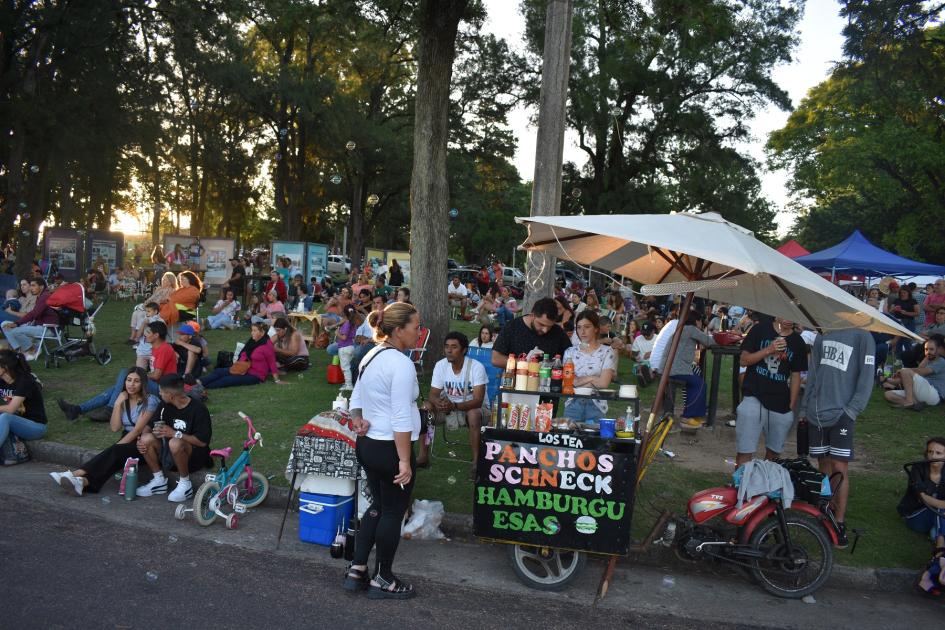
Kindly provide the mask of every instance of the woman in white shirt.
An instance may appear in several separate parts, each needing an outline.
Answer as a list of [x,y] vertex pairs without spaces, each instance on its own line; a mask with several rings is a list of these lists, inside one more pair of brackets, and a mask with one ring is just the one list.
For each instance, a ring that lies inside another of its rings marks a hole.
[[[419,336],[419,314],[414,306],[404,303],[394,303],[379,311],[370,312],[368,321],[375,331],[375,339],[379,344],[362,359],[360,372],[350,400],[352,427],[359,435],[356,446],[358,461],[365,470],[373,502],[367,510],[357,534],[354,559],[348,569],[344,582],[344,589],[355,591],[367,588],[369,599],[407,599],[416,595],[413,586],[394,576],[392,565],[400,537],[400,528],[410,500],[416,466],[412,445],[420,433],[420,416],[416,401],[420,393],[414,365],[404,352],[415,347]],[[373,578],[369,580],[367,563],[370,552],[376,545],[376,564]]]
[[472,347],[487,349],[493,347],[494,340],[493,337],[492,328],[487,325],[483,325],[480,329],[477,339],[473,340],[469,345]]
[[[615,352],[610,346],[600,343],[599,336],[600,325],[597,313],[586,309],[576,316],[575,331],[579,339],[579,345],[566,350],[564,356],[565,364],[570,359],[574,365],[575,376],[574,387],[589,387],[603,389],[609,386],[616,372],[617,360]],[[565,404],[565,417],[577,421],[599,420],[607,411],[607,402],[603,400],[568,398]]]
[[211,329],[227,328],[231,329],[235,327],[235,319],[241,307],[239,302],[233,289],[227,288],[224,293],[224,295],[215,305],[212,310],[212,314],[207,317],[207,321]]

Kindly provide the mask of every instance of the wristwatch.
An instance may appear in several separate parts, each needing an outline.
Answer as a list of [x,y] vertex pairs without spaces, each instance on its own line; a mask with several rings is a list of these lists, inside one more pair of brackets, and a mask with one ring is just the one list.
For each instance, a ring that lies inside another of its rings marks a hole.
[[178,430],[176,432],[175,430],[174,436],[175,438],[180,439],[184,436],[183,435],[182,431]]

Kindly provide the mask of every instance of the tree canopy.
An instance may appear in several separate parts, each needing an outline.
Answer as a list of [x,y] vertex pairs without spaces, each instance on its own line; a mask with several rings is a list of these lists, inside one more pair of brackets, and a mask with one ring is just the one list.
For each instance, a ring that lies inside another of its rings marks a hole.
[[793,235],[810,250],[835,245],[857,227],[873,240],[905,256],[928,261],[945,261],[945,224],[940,220],[945,212],[945,103],[942,92],[942,78],[945,74],[945,27],[935,23],[942,14],[943,3],[866,0],[844,3],[841,13],[846,19],[844,57],[827,80],[812,88],[784,127],[772,134],[767,144],[771,165],[791,170],[790,186],[798,214]]

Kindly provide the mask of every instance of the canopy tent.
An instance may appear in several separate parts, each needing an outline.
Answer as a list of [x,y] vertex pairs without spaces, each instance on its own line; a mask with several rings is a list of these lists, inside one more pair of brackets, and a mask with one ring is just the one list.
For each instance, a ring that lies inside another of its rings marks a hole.
[[795,259],[802,256],[805,256],[812,253],[802,246],[795,240],[792,239],[787,241],[780,246],[775,250],[790,258]]
[[931,275],[939,276],[945,275],[945,266],[935,265],[913,261],[880,248],[869,241],[859,230],[855,230],[848,238],[835,246],[793,259],[798,263],[810,269],[834,274],[841,270],[847,273],[872,277],[891,276]]

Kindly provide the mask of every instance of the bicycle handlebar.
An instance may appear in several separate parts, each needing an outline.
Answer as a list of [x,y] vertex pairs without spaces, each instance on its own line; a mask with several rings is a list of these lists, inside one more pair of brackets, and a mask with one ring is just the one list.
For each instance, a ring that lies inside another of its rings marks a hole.
[[248,440],[253,441],[256,439],[255,436],[257,432],[250,417],[241,411],[238,411],[238,415],[247,423]]

